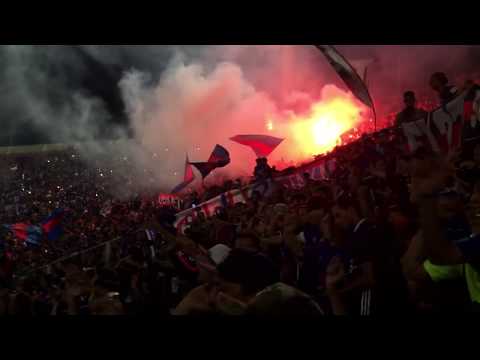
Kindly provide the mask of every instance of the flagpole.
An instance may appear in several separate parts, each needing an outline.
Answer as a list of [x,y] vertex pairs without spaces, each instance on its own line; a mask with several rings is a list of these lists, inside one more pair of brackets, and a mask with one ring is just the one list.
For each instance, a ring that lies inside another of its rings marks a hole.
[[[365,68],[363,76],[363,80],[367,90],[370,94],[370,88],[368,80],[368,71],[370,64],[365,67]],[[372,98],[372,112],[374,119],[374,132],[377,132],[377,117],[375,105]]]
[[364,81],[346,58],[331,45],[314,45],[327,59],[327,60],[350,90],[362,103],[369,107],[371,107],[374,115],[374,127],[376,132],[376,113],[374,103],[368,88]]

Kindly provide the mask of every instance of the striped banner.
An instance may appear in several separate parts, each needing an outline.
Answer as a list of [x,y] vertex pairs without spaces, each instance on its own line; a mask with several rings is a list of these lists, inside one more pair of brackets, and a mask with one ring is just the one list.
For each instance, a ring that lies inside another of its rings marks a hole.
[[207,201],[194,208],[189,209],[179,213],[176,216],[176,221],[174,225],[182,234],[185,230],[201,213],[207,218],[213,216],[218,208],[230,207],[238,203],[246,203],[251,195],[253,186],[246,189],[239,190],[241,189],[232,190]]
[[[239,203],[246,203],[251,197],[253,192],[257,191],[268,197],[274,187],[271,180],[254,184],[247,187],[240,189],[231,190],[205,202],[196,207],[184,211],[177,214],[174,226],[183,234],[185,230],[201,213],[207,218],[213,216],[218,208],[227,208]],[[311,179],[316,181],[326,179],[335,168],[335,160],[327,160],[321,159],[297,169],[295,173],[291,175],[275,178],[274,181],[288,189],[299,189],[305,186],[303,175],[309,172]]]

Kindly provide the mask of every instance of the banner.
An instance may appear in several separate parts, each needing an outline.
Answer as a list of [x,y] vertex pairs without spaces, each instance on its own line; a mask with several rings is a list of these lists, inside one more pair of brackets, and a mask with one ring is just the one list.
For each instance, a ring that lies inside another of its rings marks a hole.
[[[462,145],[464,134],[464,123],[477,122],[480,105],[480,90],[476,89],[474,96],[469,92],[463,93],[444,106],[428,114],[426,118],[414,122],[403,124],[401,129],[392,127],[364,137],[364,139],[373,139],[379,135],[396,137],[400,136],[412,153],[421,146],[428,146],[435,152],[447,154]],[[207,217],[213,216],[217,207],[228,207],[240,202],[245,202],[250,198],[253,191],[261,189],[264,195],[268,195],[268,191],[274,187],[269,181],[252,185],[242,190],[232,190],[206,202],[193,209],[189,209],[178,214],[175,226],[182,232],[201,212]],[[277,176],[272,181],[289,189],[300,189],[305,186],[304,174],[308,173],[313,181],[328,179],[337,167],[337,160],[333,155],[328,155],[323,158],[319,159],[295,169],[291,174]],[[376,144],[379,155],[383,153],[380,144]]]
[[307,173],[310,175],[310,179],[317,181],[323,180],[329,178],[330,174],[332,174],[335,169],[336,163],[335,159],[320,159],[308,164],[300,167],[292,174],[275,178],[275,181],[279,183],[285,187],[289,189],[299,189],[305,186],[304,174]]
[[462,133],[464,122],[466,93],[463,93],[444,106],[428,114],[427,118],[408,123],[402,125],[403,132],[410,152],[415,152],[420,146],[427,146],[435,152],[447,154],[460,146],[462,142]]
[[175,228],[183,234],[185,230],[201,213],[207,218],[213,216],[218,208],[222,208],[232,206],[238,203],[246,203],[251,195],[254,187],[252,186],[245,189],[241,189],[232,190],[207,201],[193,208],[181,212],[176,215],[176,221],[174,224]]
[[159,194],[158,199],[158,205],[161,207],[174,207],[178,209],[180,209],[180,203],[181,201],[179,197],[175,195],[171,194]]
[[201,213],[207,218],[215,215],[217,209],[230,207],[238,203],[246,203],[251,197],[253,192],[257,191],[268,197],[274,187],[272,181],[290,189],[299,189],[305,186],[303,174],[309,173],[312,180],[316,181],[325,179],[335,170],[335,160],[320,159],[299,168],[292,174],[284,176],[280,176],[270,180],[250,185],[247,188],[231,190],[205,202],[193,208],[181,212],[176,215],[176,221],[174,225],[182,234],[185,230]]

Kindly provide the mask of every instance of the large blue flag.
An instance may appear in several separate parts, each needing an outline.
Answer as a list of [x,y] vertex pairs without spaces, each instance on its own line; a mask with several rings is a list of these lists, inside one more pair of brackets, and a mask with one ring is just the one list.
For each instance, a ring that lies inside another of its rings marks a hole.
[[223,147],[217,144],[216,146],[207,162],[190,163],[195,166],[201,174],[202,178],[206,178],[211,172],[217,168],[226,167],[230,162],[230,155],[228,151]]

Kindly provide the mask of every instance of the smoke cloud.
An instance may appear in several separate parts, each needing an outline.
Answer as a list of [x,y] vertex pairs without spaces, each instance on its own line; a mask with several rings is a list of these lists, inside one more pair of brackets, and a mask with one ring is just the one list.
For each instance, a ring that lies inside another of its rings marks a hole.
[[[101,46],[97,45],[67,46],[31,46],[9,45],[0,47],[0,85],[3,129],[0,138],[5,145],[17,139],[26,143],[34,139],[44,142],[82,143],[82,152],[92,163],[100,156],[111,154],[135,159],[136,169],[132,170],[140,186],[168,190],[181,180],[186,153],[192,161],[205,161],[216,143],[226,146],[232,153],[232,165],[217,172],[219,177],[250,175],[255,159],[250,149],[232,143],[227,139],[238,134],[266,133],[266,120],[276,119],[275,136],[289,136],[282,125],[287,123],[293,115],[308,112],[312,103],[334,95],[349,96],[339,78],[315,48],[307,46],[164,46],[142,45]],[[338,46],[339,50],[355,65],[362,66],[369,64],[368,81],[380,118],[391,112],[401,110],[402,93],[406,90],[415,90],[419,97],[434,97],[428,86],[428,77],[435,71],[445,71],[453,82],[461,83],[468,77],[477,78],[476,63],[480,54],[479,47],[459,46]],[[288,139],[273,154],[273,160],[288,159],[293,145]],[[97,140],[103,138],[124,140],[114,149]],[[155,181],[144,181],[145,168],[152,172]]]

